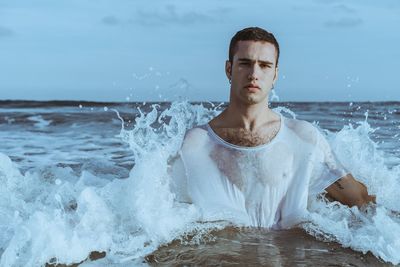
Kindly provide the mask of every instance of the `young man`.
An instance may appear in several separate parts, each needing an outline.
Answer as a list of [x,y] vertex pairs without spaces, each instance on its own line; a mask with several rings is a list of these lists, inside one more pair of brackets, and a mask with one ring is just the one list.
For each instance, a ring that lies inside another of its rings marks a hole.
[[305,121],[286,118],[268,108],[268,96],[278,77],[279,44],[272,34],[258,27],[242,29],[231,40],[228,59],[224,67],[230,84],[230,101],[227,108],[207,124],[189,130],[185,137],[180,154],[181,162],[174,165],[174,170],[184,172],[183,178],[173,182],[180,197],[192,202],[201,209],[205,220],[227,219],[239,224],[279,229],[291,227],[306,219],[308,198],[313,195],[326,191],[329,198],[350,206],[360,207],[369,202],[375,202],[375,197],[369,195],[365,186],[354,179],[337,160],[324,136],[312,125]]

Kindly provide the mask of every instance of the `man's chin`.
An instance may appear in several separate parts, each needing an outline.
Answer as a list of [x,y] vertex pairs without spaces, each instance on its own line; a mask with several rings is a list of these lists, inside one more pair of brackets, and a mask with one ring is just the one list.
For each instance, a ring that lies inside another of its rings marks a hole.
[[242,97],[243,104],[252,105],[258,104],[264,101],[265,99],[265,97],[257,94],[247,94],[243,96]]

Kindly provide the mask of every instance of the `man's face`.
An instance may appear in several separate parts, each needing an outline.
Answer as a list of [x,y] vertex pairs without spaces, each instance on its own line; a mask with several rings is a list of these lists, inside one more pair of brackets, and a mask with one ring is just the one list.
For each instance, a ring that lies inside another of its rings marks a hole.
[[268,42],[254,41],[238,41],[232,63],[228,61],[226,63],[226,73],[231,82],[231,98],[233,98],[241,103],[250,105],[259,103],[265,100],[268,96],[273,84],[277,78],[276,53],[274,45]]

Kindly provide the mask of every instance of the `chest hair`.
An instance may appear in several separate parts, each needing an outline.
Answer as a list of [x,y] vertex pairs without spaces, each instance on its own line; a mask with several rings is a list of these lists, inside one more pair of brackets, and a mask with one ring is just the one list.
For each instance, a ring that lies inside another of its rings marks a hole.
[[218,135],[227,142],[235,145],[242,146],[252,147],[261,145],[269,143],[277,134],[279,130],[279,123],[274,123],[268,127],[264,127],[258,131],[253,132],[245,129],[239,128],[220,128],[215,130]]

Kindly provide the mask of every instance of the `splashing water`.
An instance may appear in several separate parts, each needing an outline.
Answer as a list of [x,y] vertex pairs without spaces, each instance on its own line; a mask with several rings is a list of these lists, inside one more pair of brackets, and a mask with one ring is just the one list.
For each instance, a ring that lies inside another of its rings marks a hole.
[[355,128],[351,125],[345,127],[336,134],[329,133],[328,137],[335,152],[346,168],[351,171],[354,176],[368,187],[369,193],[377,196],[377,205],[369,207],[362,211],[355,207],[349,208],[338,203],[328,203],[320,199],[313,199],[311,207],[311,222],[304,225],[305,230],[314,235],[327,240],[337,241],[345,247],[349,247],[364,253],[371,251],[374,255],[394,264],[400,263],[400,255],[396,252],[400,251],[400,209],[397,189],[400,188],[400,165],[390,169],[385,165],[385,156],[383,152],[378,150],[377,144],[372,141],[369,136],[374,130],[368,123],[366,114],[366,120],[362,122]]
[[[22,175],[17,165],[7,155],[0,153],[0,240],[1,266],[34,266],[57,262],[69,264],[82,261],[93,251],[106,251],[108,263],[119,263],[140,259],[155,250],[161,245],[176,239],[184,240],[187,235],[197,235],[192,242],[201,242],[210,231],[223,228],[236,222],[201,222],[201,213],[195,205],[177,202],[170,186],[170,162],[178,153],[186,130],[196,125],[206,123],[219,112],[215,105],[208,109],[201,105],[193,105],[186,102],[176,102],[164,110],[155,104],[149,112],[139,111],[132,129],[127,129],[123,122],[119,137],[127,144],[134,155],[134,166],[126,179],[116,179],[84,170],[78,175],[71,167],[53,166],[44,172],[29,171]],[[364,252],[370,251],[376,256],[395,264],[400,263],[400,257],[396,252],[400,250],[400,217],[390,211],[399,211],[396,189],[400,186],[399,182],[400,166],[389,168],[386,164],[386,156],[371,139],[370,135],[374,130],[366,120],[355,126],[349,124],[337,133],[328,132],[328,140],[340,160],[355,177],[368,186],[370,192],[377,195],[377,205],[364,211],[343,206],[337,203],[328,203],[319,198],[310,200],[310,221],[302,225],[306,231],[320,239],[337,241],[345,247]],[[291,110],[280,108],[286,112],[295,116]]]

